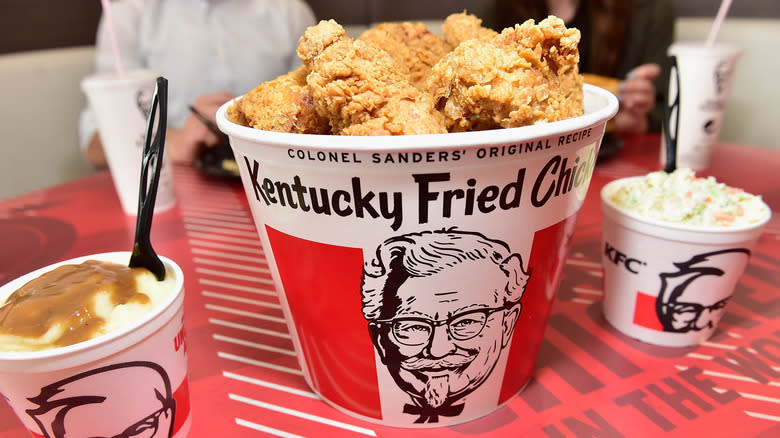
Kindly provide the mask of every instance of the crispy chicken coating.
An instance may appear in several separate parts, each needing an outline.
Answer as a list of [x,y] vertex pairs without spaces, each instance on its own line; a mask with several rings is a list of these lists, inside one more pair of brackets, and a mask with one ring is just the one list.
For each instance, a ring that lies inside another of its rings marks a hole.
[[316,111],[306,83],[307,69],[302,65],[298,69],[263,83],[234,102],[228,109],[228,118],[235,123],[259,129],[283,132],[318,134],[326,134],[330,132],[330,128],[327,118],[320,116]]
[[580,32],[576,29],[567,29],[560,18],[551,16],[537,24],[532,20],[506,29],[489,41],[474,39],[466,40],[434,66],[428,85],[445,117],[449,131],[458,131],[516,127],[538,123],[561,120],[583,114],[582,78],[578,71]]
[[452,50],[452,46],[445,41],[442,37],[431,32],[425,24],[421,22],[416,23],[406,22],[388,22],[379,24],[364,32],[358,39],[372,44],[385,51],[396,61],[398,65],[407,76],[410,82],[419,89],[424,89],[427,78],[433,65],[437,62],[446,54]]
[[456,47],[463,42],[475,38],[484,41],[488,41],[494,38],[498,33],[491,29],[481,26],[482,20],[475,16],[467,13],[465,12],[451,14],[445,19],[442,25],[442,30],[445,39],[452,47]]
[[580,32],[576,29],[567,29],[562,20],[552,16],[536,24],[531,20],[498,33],[481,26],[481,19],[464,12],[448,16],[442,27],[444,38],[431,33],[423,23],[382,23],[367,31],[356,40],[347,36],[343,28],[333,20],[323,21],[307,30],[299,41],[298,54],[304,64],[301,68],[260,85],[230,106],[228,116],[231,121],[260,129],[301,133],[353,135],[395,135],[439,133],[514,127],[560,120],[581,115],[584,111],[582,84],[583,78],[578,71]]
[[383,50],[363,41],[351,39],[340,25],[333,20],[322,21],[317,25],[309,28],[299,41],[298,54],[310,72],[306,79],[318,113],[328,118],[334,134],[353,135],[394,135],[436,133],[446,132],[441,114],[434,108],[432,96],[415,88],[399,70],[395,61]]
[[494,41],[497,46],[511,50],[520,47],[527,48],[521,52],[526,59],[535,61],[533,67],[542,71],[550,82],[559,81],[559,93],[564,96],[558,111],[560,115],[553,120],[560,120],[581,115],[584,111],[583,90],[582,92],[583,78],[578,69],[579,57],[578,45],[581,37],[580,30],[567,28],[559,17],[550,16],[535,26],[532,20],[515,26],[516,31],[504,31]]

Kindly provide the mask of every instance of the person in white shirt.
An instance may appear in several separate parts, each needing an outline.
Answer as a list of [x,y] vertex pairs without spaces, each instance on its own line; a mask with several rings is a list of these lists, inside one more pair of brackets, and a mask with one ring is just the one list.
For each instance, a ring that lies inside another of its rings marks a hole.
[[[220,139],[189,111],[190,104],[199,112],[213,119],[219,106],[236,96],[248,92],[261,83],[297,68],[301,61],[295,56],[298,40],[308,26],[316,24],[314,13],[303,0],[117,0],[111,2],[111,12],[124,70],[150,69],[169,79],[167,149],[173,162],[193,163],[199,148],[216,145]],[[100,169],[107,165],[94,118],[87,107],[82,113],[79,122],[80,147],[88,161]],[[115,72],[115,66],[108,27],[103,17],[98,27],[96,42],[95,73]]]

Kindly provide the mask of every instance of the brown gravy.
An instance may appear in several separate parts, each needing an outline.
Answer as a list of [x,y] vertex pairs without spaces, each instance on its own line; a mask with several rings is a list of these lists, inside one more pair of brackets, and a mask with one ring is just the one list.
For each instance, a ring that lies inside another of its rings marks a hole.
[[114,306],[132,302],[146,305],[150,300],[148,296],[137,291],[135,279],[138,271],[145,268],[131,268],[119,264],[90,260],[78,265],[63,265],[32,280],[10,295],[0,309],[0,333],[26,337],[41,337],[55,324],[62,324],[66,329],[62,336],[53,343],[58,346],[66,346],[87,340],[96,336],[105,323],[104,319],[95,313],[94,297],[100,292],[107,293],[110,301]]

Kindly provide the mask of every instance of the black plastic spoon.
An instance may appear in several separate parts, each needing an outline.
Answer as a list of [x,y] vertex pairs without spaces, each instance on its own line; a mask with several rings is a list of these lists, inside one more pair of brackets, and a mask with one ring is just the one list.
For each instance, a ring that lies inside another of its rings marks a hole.
[[136,228],[133,250],[130,258],[129,267],[144,267],[153,273],[159,281],[164,280],[166,271],[163,263],[157,255],[151,245],[150,234],[159,179],[162,165],[167,123],[167,79],[158,76],[151,105],[142,158]]

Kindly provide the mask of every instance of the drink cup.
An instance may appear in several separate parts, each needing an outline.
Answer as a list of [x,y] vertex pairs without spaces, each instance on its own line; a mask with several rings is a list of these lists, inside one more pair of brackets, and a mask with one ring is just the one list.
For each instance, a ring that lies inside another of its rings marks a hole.
[[679,347],[692,346],[704,342],[713,335],[749,259],[752,248],[770,217],[769,208],[764,204],[764,217],[750,225],[726,227],[704,226],[674,223],[648,218],[618,207],[610,198],[618,187],[643,177],[635,177],[616,180],[606,185],[601,192],[603,219],[602,255],[604,296],[603,309],[606,320],[618,330],[631,337],[651,344]]
[[[133,70],[120,77],[115,74],[98,74],[86,77],[81,81],[81,86],[86,95],[91,110],[96,120],[104,151],[116,190],[122,207],[127,215],[137,215],[140,176],[143,150],[152,98],[158,73],[148,70]],[[175,198],[172,174],[172,167],[169,159],[164,159],[160,176],[155,206],[155,211],[163,211],[172,207],[175,203]]]
[[[168,258],[161,257],[169,275],[175,275],[175,283],[170,294],[149,313],[129,325],[85,341],[66,346],[31,352],[0,351],[0,391],[33,437],[76,436],[84,437],[113,436],[186,437],[192,424],[188,387],[187,359],[183,327],[183,274],[181,268]],[[27,274],[0,287],[0,302],[29,281],[62,265],[94,260],[126,264],[130,257],[130,252],[115,252],[80,257],[51,265]]]
[[[676,166],[700,170],[709,167],[712,146],[717,142],[736,67],[742,52],[740,48],[724,44],[715,44],[711,46],[696,42],[678,42],[671,45],[668,51],[671,67],[667,104],[667,120],[664,128],[665,134],[676,141]],[[666,138],[661,147],[661,162],[666,163]]]
[[240,174],[305,377],[312,389],[336,409],[377,424],[404,427],[437,427],[465,422],[492,413],[519,392],[530,380],[578,214],[588,188],[607,120],[617,112],[617,99],[608,91],[585,85],[585,115],[566,120],[517,128],[472,132],[400,136],[335,136],[269,132],[234,124],[225,117],[230,103],[223,105],[217,113],[218,126],[228,135],[240,169]]

